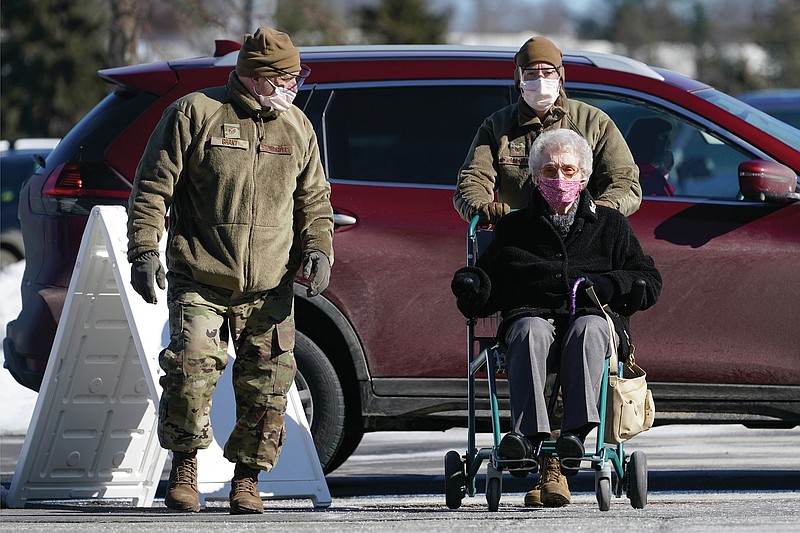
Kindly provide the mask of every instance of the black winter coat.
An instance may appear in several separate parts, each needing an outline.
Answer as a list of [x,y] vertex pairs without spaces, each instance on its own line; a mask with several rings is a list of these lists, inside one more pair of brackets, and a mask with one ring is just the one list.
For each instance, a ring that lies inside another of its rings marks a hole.
[[[557,326],[569,318],[572,283],[580,276],[594,278],[603,275],[613,281],[613,295],[609,304],[616,311],[623,310],[636,279],[644,279],[646,287],[641,309],[646,309],[656,302],[662,287],[662,279],[651,257],[645,255],[626,217],[614,209],[595,204],[588,192],[582,190],[574,222],[566,238],[562,239],[553,225],[547,205],[536,189],[528,207],[505,216],[496,225],[493,241],[475,264],[485,284],[484,272],[490,282],[490,291],[482,290],[477,298],[472,300],[472,316],[487,316],[498,311],[502,312],[504,325],[521,316],[540,316],[556,319]],[[576,314],[603,314],[586,297],[578,298]]]

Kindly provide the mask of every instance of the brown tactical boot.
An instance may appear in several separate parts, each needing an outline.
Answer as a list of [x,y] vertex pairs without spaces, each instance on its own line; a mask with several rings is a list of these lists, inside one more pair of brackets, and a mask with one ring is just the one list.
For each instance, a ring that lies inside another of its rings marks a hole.
[[543,472],[551,459],[549,455],[545,453],[539,458],[540,466],[537,482],[533,489],[527,492],[524,498],[524,507],[543,507],[542,496],[543,487],[547,478],[547,477]]
[[234,474],[231,483],[231,489],[229,497],[230,501],[230,514],[258,514],[263,513],[263,502],[259,494],[258,487],[258,481],[259,469],[253,469],[242,463],[236,463]]
[[543,455],[539,481],[541,484],[541,502],[546,507],[560,507],[568,505],[571,501],[571,496],[568,485],[567,479],[562,473],[558,459],[547,455]]
[[534,488],[526,493],[524,499],[524,507],[542,507],[541,492],[544,481],[544,476],[540,475],[539,474],[537,482]]
[[181,452],[173,451],[172,464],[165,499],[165,505],[170,509],[189,512],[198,512],[200,508],[199,497],[197,485],[197,464],[196,451],[190,452]]

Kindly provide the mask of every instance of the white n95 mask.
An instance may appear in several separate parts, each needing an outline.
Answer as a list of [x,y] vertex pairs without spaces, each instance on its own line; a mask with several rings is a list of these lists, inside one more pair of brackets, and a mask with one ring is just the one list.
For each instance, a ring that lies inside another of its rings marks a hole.
[[519,84],[524,101],[533,109],[538,112],[544,112],[550,109],[555,102],[559,95],[560,83],[559,79],[536,78],[528,81],[520,81]]
[[292,105],[293,101],[296,96],[296,93],[288,89],[281,87],[275,87],[273,93],[268,96],[259,95],[259,101],[262,107],[270,107],[279,113],[281,113],[289,109]]

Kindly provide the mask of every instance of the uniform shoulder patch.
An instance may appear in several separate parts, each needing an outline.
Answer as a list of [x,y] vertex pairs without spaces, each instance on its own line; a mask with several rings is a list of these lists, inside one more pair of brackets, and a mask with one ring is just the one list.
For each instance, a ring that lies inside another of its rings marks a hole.
[[241,126],[238,124],[231,124],[225,123],[227,124],[223,124],[223,137],[229,139],[241,139]]

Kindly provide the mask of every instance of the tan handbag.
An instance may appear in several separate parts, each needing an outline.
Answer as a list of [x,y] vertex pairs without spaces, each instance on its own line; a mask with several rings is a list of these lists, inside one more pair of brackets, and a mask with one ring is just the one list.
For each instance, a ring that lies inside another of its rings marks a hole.
[[601,304],[591,286],[587,292],[596,305],[602,309],[609,327],[611,342],[611,356],[609,360],[609,377],[606,402],[605,429],[604,442],[614,444],[626,441],[652,427],[655,416],[655,406],[651,391],[647,388],[646,373],[634,360],[635,345],[630,344],[630,353],[627,364],[624,365],[622,375],[619,375],[618,350],[614,337],[615,328],[607,306]]
[[[640,366],[635,363],[634,352],[634,346],[631,344],[631,351],[628,362],[624,367],[623,377],[616,374],[617,364],[609,367],[609,378],[606,403],[605,434],[604,439],[606,443],[621,443],[652,427],[655,416],[655,406],[651,391],[647,388],[646,373]],[[612,365],[611,359],[617,359],[613,355],[608,364]]]

